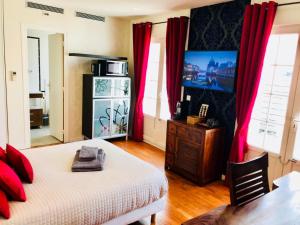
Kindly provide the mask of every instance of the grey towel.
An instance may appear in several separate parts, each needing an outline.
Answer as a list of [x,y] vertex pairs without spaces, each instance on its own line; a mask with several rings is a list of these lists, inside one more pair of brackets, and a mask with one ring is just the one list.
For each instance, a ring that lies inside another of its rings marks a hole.
[[96,147],[82,146],[80,151],[79,154],[79,161],[90,161],[96,159],[97,157],[98,152],[99,148]]
[[82,172],[95,171],[99,171],[103,170],[104,160],[105,162],[105,156],[106,156],[103,150],[98,150],[98,154],[96,159],[89,161],[83,161],[85,162],[79,161],[79,155],[81,150],[77,150],[73,163],[72,168],[72,172]]

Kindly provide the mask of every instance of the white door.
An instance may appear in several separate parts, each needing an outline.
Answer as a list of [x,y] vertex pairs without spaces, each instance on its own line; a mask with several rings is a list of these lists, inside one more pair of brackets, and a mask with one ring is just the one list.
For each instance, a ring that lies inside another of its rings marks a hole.
[[295,168],[298,163],[294,160],[298,157],[294,150],[297,131],[297,122],[299,119],[300,105],[300,99],[299,84],[297,85],[300,81],[299,71],[300,61],[299,43],[300,26],[286,27],[275,28],[270,38],[267,49],[262,76],[258,93],[251,119],[248,136],[248,142],[250,146],[250,155],[256,152],[265,151],[269,152],[269,176],[270,184],[275,179]]
[[63,85],[64,75],[64,34],[53,34],[49,36],[49,116],[50,132],[52,136],[63,142],[64,137],[63,132],[64,128],[63,126],[64,122],[63,117],[64,111],[63,102],[64,104],[63,93],[63,89],[64,83]]
[[29,93],[35,93],[40,92],[40,43],[39,38],[31,37],[27,37],[28,49],[28,61],[29,89]]

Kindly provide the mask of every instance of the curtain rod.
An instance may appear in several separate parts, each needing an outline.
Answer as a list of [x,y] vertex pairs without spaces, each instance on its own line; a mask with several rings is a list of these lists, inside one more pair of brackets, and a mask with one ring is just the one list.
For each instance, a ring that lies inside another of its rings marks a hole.
[[[284,3],[278,4],[278,6],[285,6],[289,5],[300,4],[300,1],[296,2],[294,2]],[[152,25],[157,25],[167,23],[167,21],[164,21],[160,22],[152,23]]]
[[167,21],[162,21],[164,22],[160,22],[152,23],[152,25],[155,25],[167,23]]
[[278,6],[285,6],[289,5],[300,4],[300,1],[296,2],[284,3],[278,4]]
[[[155,25],[167,23],[167,21],[164,21],[160,22],[152,23],[152,25]],[[186,18],[191,19],[189,17]]]

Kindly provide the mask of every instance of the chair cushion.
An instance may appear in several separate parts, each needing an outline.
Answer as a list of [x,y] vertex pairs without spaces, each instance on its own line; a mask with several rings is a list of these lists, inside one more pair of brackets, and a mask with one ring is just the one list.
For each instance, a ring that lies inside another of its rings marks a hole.
[[9,197],[13,200],[20,201],[26,201],[26,197],[23,186],[20,179],[19,178],[12,168],[10,168],[7,164],[2,161],[0,161],[0,189]]
[[10,217],[10,213],[8,200],[4,192],[0,189],[0,216],[4,217],[5,219],[9,219]]
[[33,176],[34,176],[32,167],[28,159],[19,151],[10,145],[7,144],[6,150],[7,156],[7,161],[10,166],[15,170],[21,180],[28,183],[32,183],[33,181]]
[[5,161],[3,162],[7,162],[7,158],[6,153],[0,146],[0,160]]

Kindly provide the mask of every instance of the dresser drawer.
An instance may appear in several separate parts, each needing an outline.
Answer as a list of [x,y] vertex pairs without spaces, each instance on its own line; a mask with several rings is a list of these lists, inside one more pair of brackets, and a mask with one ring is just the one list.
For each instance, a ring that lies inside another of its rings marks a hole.
[[175,124],[169,122],[168,125],[168,133],[170,133],[176,135],[176,131],[177,129]]
[[173,153],[175,151],[176,145],[176,136],[172,135],[173,134],[168,134],[167,136],[167,140],[166,151],[170,153]]
[[177,147],[176,145],[175,162],[174,160],[175,167],[188,173],[193,176],[197,175],[199,171],[199,161],[201,153],[201,146],[197,144],[194,144],[185,139],[178,138],[176,142]]
[[42,119],[43,117],[43,110],[41,109],[30,109],[30,126],[41,126],[43,121]]
[[194,142],[198,144],[202,144],[203,142],[203,133],[201,131],[194,129],[188,129],[184,127],[178,127],[177,130],[177,136],[181,138],[189,140],[189,141]]
[[30,117],[35,117],[33,116],[38,117],[42,116],[43,112],[43,109],[30,109]]

